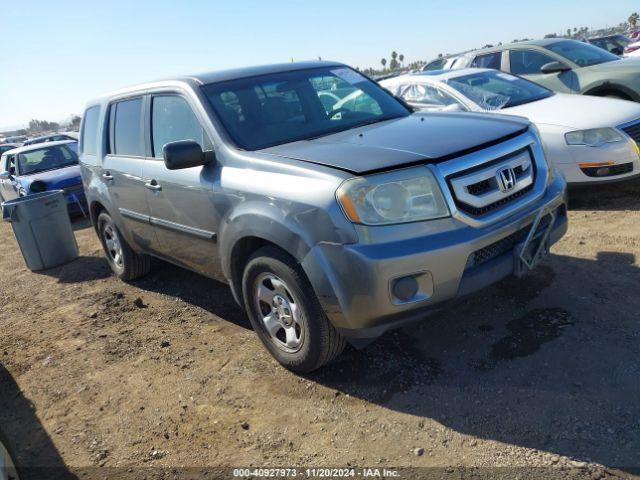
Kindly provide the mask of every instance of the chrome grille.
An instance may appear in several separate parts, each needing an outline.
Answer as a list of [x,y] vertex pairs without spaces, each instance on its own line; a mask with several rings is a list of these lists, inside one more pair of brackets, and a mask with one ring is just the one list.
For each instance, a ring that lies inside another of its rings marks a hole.
[[[526,148],[490,163],[450,175],[447,179],[451,192],[457,207],[461,210],[473,216],[481,216],[508,204],[532,191],[534,186],[536,171],[530,150]],[[505,182],[501,177],[501,173],[506,171],[509,181]]]

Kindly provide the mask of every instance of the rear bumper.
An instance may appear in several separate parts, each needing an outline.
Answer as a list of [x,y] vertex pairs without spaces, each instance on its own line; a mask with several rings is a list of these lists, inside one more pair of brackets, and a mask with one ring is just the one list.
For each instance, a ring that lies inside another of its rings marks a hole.
[[[531,224],[542,208],[556,212],[557,217],[551,233],[550,244],[557,242],[567,231],[565,183],[558,177],[548,188],[543,198],[523,211],[488,227],[478,228],[460,224],[454,230],[383,244],[363,244],[345,245],[321,244],[314,247],[303,261],[303,266],[329,319],[346,337],[359,339],[374,338],[388,330],[422,318],[431,311],[440,309],[446,302],[488,286],[514,272],[513,246],[480,263],[472,261],[478,252],[492,251],[493,247],[510,238],[515,238]],[[398,302],[391,293],[391,286],[394,279],[415,273],[421,280],[417,300],[404,303]]]

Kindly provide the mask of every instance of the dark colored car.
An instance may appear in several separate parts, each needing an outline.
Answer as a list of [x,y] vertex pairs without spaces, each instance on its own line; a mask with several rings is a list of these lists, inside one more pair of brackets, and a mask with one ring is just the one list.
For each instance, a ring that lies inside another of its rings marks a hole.
[[8,143],[4,144],[0,144],[0,156],[6,152],[13,149],[18,148],[20,145],[13,143]]
[[592,38],[588,39],[589,43],[605,50],[615,55],[621,56],[624,54],[626,47],[632,43],[632,41],[623,35],[619,34],[612,35]]
[[69,135],[65,134],[53,134],[51,135],[47,135],[33,138],[26,141],[22,144],[25,146],[41,143],[57,141],[62,141],[66,140],[77,141],[77,139]]

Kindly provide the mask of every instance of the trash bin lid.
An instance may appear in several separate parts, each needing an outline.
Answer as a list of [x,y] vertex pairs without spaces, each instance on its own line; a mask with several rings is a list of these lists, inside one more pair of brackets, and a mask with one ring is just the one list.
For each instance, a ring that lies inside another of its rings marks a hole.
[[28,195],[23,197],[19,197],[11,200],[6,201],[1,204],[3,208],[12,206],[18,204],[40,200],[62,194],[64,193],[63,190],[52,190],[50,191],[42,192]]

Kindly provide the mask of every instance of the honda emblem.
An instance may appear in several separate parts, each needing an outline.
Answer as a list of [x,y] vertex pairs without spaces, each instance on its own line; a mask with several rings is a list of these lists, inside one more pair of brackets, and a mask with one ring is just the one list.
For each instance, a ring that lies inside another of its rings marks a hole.
[[503,193],[508,192],[515,188],[516,180],[516,176],[513,168],[509,168],[505,168],[497,172],[496,177],[497,182],[498,186]]

